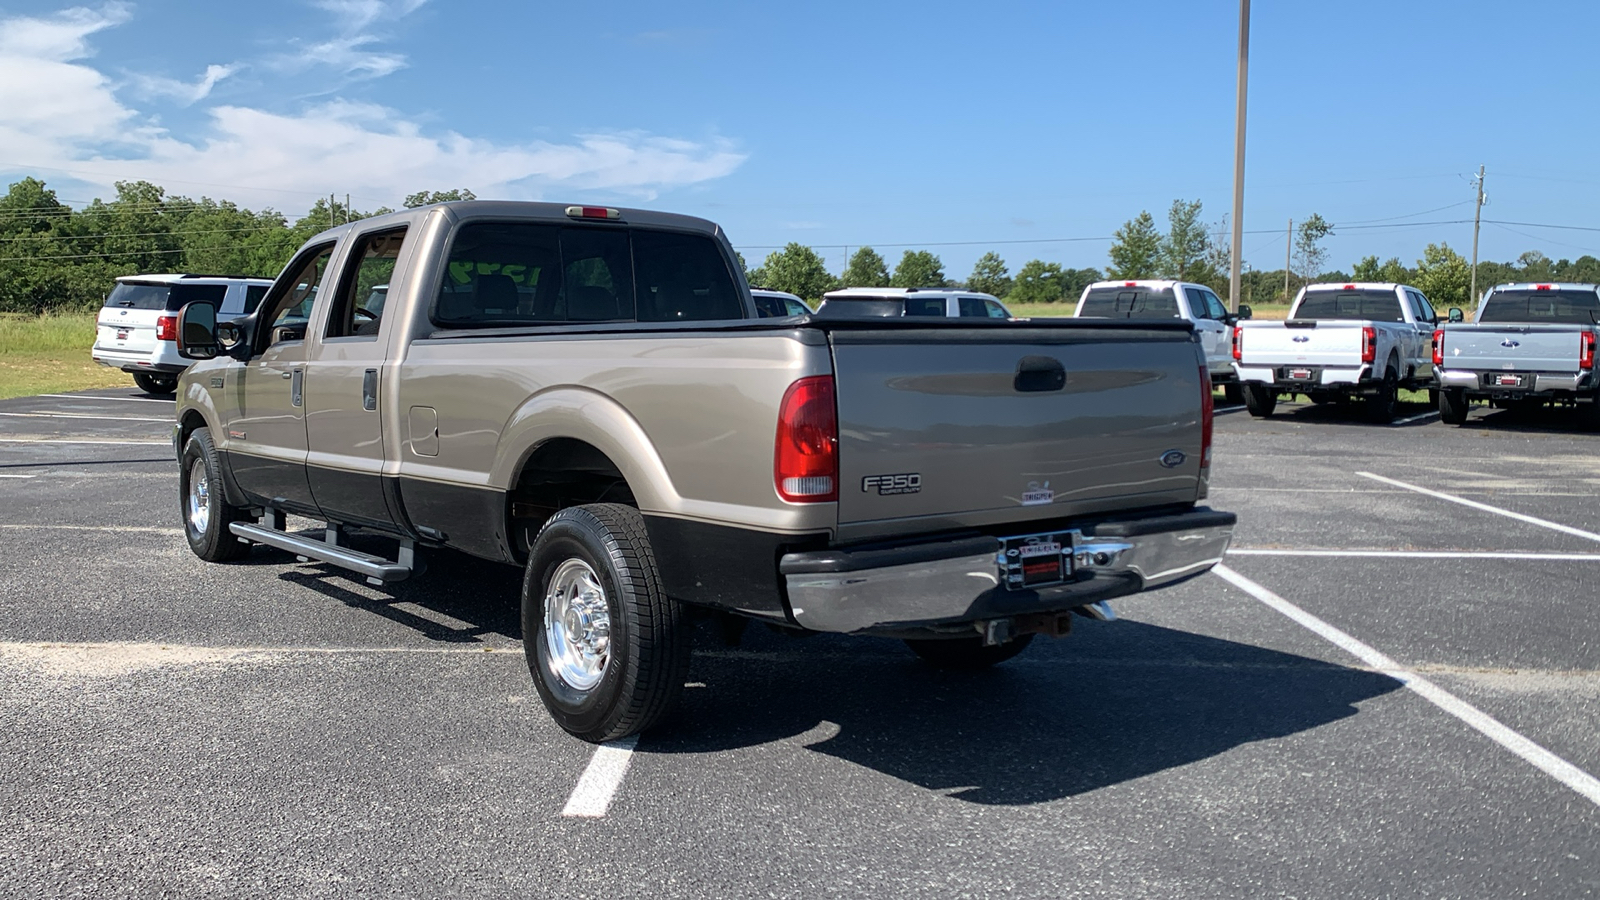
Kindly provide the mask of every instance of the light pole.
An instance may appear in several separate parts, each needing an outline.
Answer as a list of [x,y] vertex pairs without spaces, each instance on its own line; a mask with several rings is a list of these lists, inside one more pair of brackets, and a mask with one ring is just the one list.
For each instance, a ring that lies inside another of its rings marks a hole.
[[1247,77],[1250,8],[1250,0],[1240,0],[1238,72],[1237,78],[1235,163],[1232,220],[1229,311],[1236,313],[1240,302],[1243,202]]

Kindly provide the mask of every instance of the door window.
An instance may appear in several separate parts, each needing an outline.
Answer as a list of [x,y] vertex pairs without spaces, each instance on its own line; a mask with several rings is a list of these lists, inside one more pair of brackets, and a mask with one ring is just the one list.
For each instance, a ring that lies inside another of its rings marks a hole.
[[947,313],[946,302],[945,298],[916,298],[908,297],[905,301],[904,316],[945,317]]
[[326,333],[327,338],[358,337],[376,338],[380,328],[387,292],[406,232],[405,227],[361,236],[346,264],[335,306],[330,313]]
[[1203,291],[1197,288],[1183,288],[1193,317],[1197,319],[1206,319],[1215,318],[1211,314],[1205,299]]
[[996,318],[1001,319],[1010,318],[1005,308],[995,301],[985,299],[983,302],[989,318]]
[[292,277],[279,281],[285,285],[282,293],[263,302],[271,304],[261,321],[270,322],[263,346],[304,338],[319,286],[326,274],[334,246],[329,244],[307,250],[291,267]]
[[959,297],[958,302],[958,317],[974,317],[987,318],[989,315],[983,298],[975,297]]
[[1202,291],[1209,314],[1209,318],[1221,321],[1225,319],[1228,314],[1225,306],[1215,294],[1208,290]]

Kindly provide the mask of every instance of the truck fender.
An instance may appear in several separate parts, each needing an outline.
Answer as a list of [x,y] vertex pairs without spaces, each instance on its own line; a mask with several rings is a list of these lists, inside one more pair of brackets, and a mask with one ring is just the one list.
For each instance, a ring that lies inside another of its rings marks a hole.
[[183,448],[192,433],[202,427],[209,429],[214,444],[222,454],[224,497],[231,506],[249,506],[249,501],[234,479],[231,467],[227,462],[227,450],[231,442],[225,429],[216,424],[221,420],[211,393],[196,380],[190,382],[180,398],[180,411],[176,415],[173,434],[175,459],[181,459]]
[[579,439],[597,448],[609,458],[622,473],[641,511],[675,510],[682,502],[655,447],[636,419],[619,404],[599,392],[571,386],[563,386],[535,394],[514,411],[502,429],[488,483],[497,488],[511,491],[524,463],[540,445],[554,438]]

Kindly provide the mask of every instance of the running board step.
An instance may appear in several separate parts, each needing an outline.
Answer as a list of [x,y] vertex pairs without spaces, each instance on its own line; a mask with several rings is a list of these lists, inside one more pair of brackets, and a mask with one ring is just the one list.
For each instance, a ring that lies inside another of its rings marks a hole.
[[245,541],[263,544],[350,570],[365,576],[370,583],[377,585],[405,580],[413,574],[413,550],[409,542],[403,542],[400,553],[401,561],[393,561],[327,542],[260,525],[244,522],[230,523],[232,533]]

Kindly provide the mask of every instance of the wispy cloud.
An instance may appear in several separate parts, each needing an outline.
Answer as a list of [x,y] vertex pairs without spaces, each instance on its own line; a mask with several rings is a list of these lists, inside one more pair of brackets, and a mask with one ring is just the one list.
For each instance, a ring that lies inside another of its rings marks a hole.
[[383,26],[392,25],[426,4],[427,0],[313,0],[314,5],[333,16],[339,37],[301,47],[297,52],[278,57],[275,61],[279,67],[290,70],[302,70],[320,66],[333,69],[344,75],[362,78],[380,78],[405,67],[408,61],[404,54],[372,48],[384,41]]
[[[117,85],[83,59],[90,57],[89,35],[127,20],[126,7],[112,6],[95,11],[77,7],[48,18],[0,18],[0,160],[66,168],[99,185],[138,177],[179,189],[189,184],[224,186],[288,197],[337,190],[393,202],[428,185],[468,185],[482,196],[537,198],[559,192],[604,191],[651,198],[661,190],[721,177],[735,170],[746,158],[732,143],[716,138],[694,141],[629,131],[581,134],[564,141],[502,143],[449,131],[432,132],[397,109],[337,100],[290,113],[228,104],[209,108],[207,120],[192,133],[175,134],[116,97]],[[199,102],[237,67],[213,65],[196,82],[136,77],[125,86],[133,93]],[[370,23],[363,1],[340,2],[352,23]],[[377,4],[387,10],[410,10],[421,4],[413,2]]]

